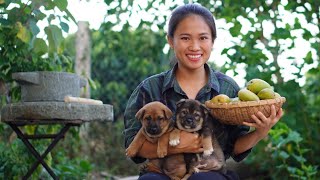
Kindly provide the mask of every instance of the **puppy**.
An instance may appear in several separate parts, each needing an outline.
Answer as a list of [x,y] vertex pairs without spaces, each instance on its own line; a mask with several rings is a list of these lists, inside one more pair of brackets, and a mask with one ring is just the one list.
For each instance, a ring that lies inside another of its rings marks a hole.
[[158,143],[157,150],[157,154],[160,159],[167,155],[167,151],[168,147],[169,139],[167,136],[161,136],[165,133],[172,130],[174,126],[174,123],[172,119],[172,111],[166,106],[162,103],[158,101],[154,101],[149,103],[144,106],[137,112],[135,116],[137,120],[141,122],[142,126],[129,146],[126,150],[126,154],[128,157],[132,157],[136,156],[146,139],[152,143]]
[[197,100],[187,99],[183,99],[177,102],[176,119],[176,126],[178,128],[174,130],[170,135],[170,140],[169,142],[171,146],[175,146],[180,143],[180,130],[190,132],[199,133],[202,137],[202,144],[204,149],[203,156],[207,156],[211,155],[214,150],[213,147],[212,141],[213,123],[208,120],[208,111],[206,107]]
[[198,101],[189,99],[183,99],[177,102],[176,118],[176,125],[177,129],[174,129],[170,134],[170,139],[169,143],[171,146],[175,146],[180,143],[180,132],[181,130],[189,132],[199,133],[202,138],[202,143],[204,150],[202,155],[198,154],[194,154],[188,153],[184,154],[184,160],[186,167],[186,175],[181,179],[186,179],[194,173],[201,172],[206,172],[212,170],[219,170],[224,169],[225,165],[225,160],[223,152],[214,134],[214,129],[213,120],[209,114],[209,110],[202,104]]

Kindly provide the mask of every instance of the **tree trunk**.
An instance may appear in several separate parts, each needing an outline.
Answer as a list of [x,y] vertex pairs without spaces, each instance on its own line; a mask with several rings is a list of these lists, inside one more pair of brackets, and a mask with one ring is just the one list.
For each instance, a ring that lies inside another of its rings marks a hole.
[[[91,56],[90,58],[91,52],[91,43],[89,26],[88,22],[87,22],[82,21],[78,22],[78,30],[76,34],[76,52],[75,69],[75,73],[87,79],[88,79],[92,76],[90,76],[91,72]],[[90,90],[89,83],[87,83],[87,84],[82,90],[80,96],[86,98],[90,98]]]
[[[76,34],[76,38],[75,42],[76,48],[75,71],[76,74],[81,76],[87,79],[89,79],[91,74],[91,44],[89,26],[88,22],[80,21],[78,23],[78,30]],[[88,136],[89,127],[89,123],[84,123],[80,128],[79,137],[87,143],[91,141],[90,140]],[[90,98],[90,89],[88,81],[85,87],[81,89],[80,97],[89,98]],[[85,143],[81,148],[82,152],[87,153],[89,152],[88,147]]]

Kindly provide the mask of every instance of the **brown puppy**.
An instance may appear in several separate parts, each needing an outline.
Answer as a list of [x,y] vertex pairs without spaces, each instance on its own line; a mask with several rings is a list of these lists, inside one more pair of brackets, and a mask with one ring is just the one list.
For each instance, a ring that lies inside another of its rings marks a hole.
[[[204,150],[203,155],[197,154],[184,154],[184,158],[187,172],[182,179],[186,179],[194,173],[201,172],[206,172],[212,170],[219,170],[224,169],[225,165],[225,160],[223,152],[214,134],[214,128],[213,121],[211,117],[207,108],[202,104],[198,101],[189,99],[183,99],[177,102],[176,118],[176,126],[178,129],[173,130],[170,135],[170,139],[169,143],[173,146],[179,144],[180,140],[180,130],[183,130],[189,132],[199,133],[202,137],[202,142]],[[165,166],[169,163],[165,163],[164,169],[166,169]]]
[[167,153],[169,138],[165,136],[161,136],[165,133],[172,130],[174,126],[174,123],[172,119],[172,111],[166,106],[163,103],[156,101],[148,103],[144,106],[136,113],[135,117],[141,121],[142,126],[129,146],[126,150],[126,154],[128,157],[132,157],[136,156],[146,139],[147,140],[153,143],[158,143],[157,153],[158,157],[162,158],[167,155]]

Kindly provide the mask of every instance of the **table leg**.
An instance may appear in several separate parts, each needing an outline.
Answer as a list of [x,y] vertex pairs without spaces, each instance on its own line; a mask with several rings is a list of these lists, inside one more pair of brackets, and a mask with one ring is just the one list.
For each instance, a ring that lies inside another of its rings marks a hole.
[[18,136],[30,151],[36,158],[37,160],[32,166],[29,170],[27,174],[22,178],[24,179],[28,179],[32,174],[39,164],[41,163],[51,176],[52,178],[57,179],[59,179],[58,178],[51,169],[46,163],[43,159],[47,156],[47,155],[55,146],[59,141],[60,139],[64,137],[65,133],[70,129],[71,125],[66,124],[61,130],[50,144],[44,153],[40,156],[40,155],[33,146],[28,140],[25,136],[16,125],[12,124],[9,124],[13,130],[17,133]]

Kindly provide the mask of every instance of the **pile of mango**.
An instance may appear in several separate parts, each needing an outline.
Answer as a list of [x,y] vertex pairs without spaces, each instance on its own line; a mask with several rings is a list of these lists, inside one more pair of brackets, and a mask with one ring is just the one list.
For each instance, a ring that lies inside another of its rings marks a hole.
[[233,98],[229,98],[227,95],[223,94],[218,95],[212,98],[210,102],[217,103],[225,103],[243,101],[255,101],[269,99],[273,99],[281,97],[279,93],[275,92],[273,87],[268,83],[265,81],[261,79],[256,78],[251,80],[246,84],[246,87],[242,88],[238,93],[238,97]]

